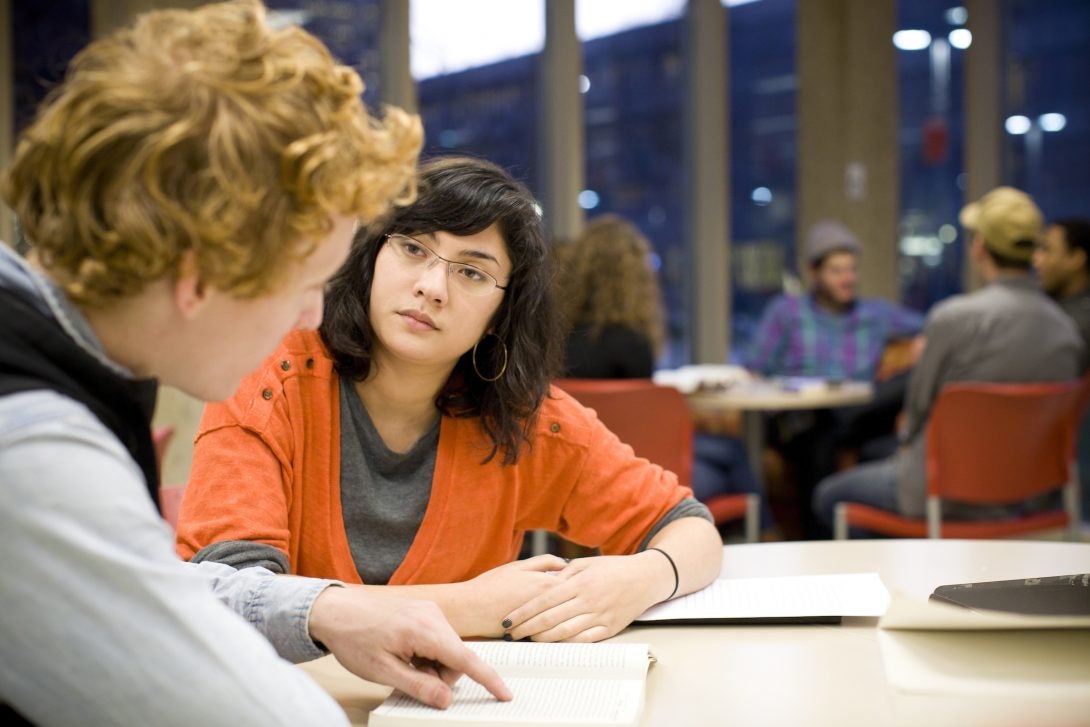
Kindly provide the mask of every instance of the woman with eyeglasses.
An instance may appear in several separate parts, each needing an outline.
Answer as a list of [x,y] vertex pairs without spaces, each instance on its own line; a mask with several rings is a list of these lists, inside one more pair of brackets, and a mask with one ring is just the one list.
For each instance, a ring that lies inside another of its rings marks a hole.
[[[699,589],[718,576],[722,543],[707,511],[672,474],[634,455],[585,408],[549,384],[560,366],[564,330],[551,293],[554,281],[537,205],[528,190],[497,166],[474,158],[436,159],[422,166],[416,203],[398,210],[378,229],[360,230],[348,261],[327,287],[324,318],[319,331],[296,331],[227,402],[209,405],[201,423],[177,535],[182,557],[337,579],[352,587],[377,588],[434,600],[461,635],[514,639],[595,641],[612,636],[656,602]],[[526,531],[546,529],[606,554],[567,562],[550,554],[516,561]]]

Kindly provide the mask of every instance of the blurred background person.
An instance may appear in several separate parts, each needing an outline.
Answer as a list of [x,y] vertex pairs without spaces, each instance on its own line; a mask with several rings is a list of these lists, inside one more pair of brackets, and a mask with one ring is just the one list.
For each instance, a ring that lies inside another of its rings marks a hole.
[[837,221],[823,220],[812,226],[803,245],[810,278],[810,290],[804,295],[781,295],[771,301],[765,311],[743,363],[750,370],[765,376],[794,376],[817,377],[833,380],[874,380],[884,348],[890,341],[914,337],[922,330],[923,318],[919,313],[881,298],[862,298],[858,295],[860,243],[853,233]]
[[577,239],[560,243],[555,250],[563,272],[559,279],[561,294],[560,301],[571,329],[565,342],[565,375],[575,378],[650,378],[664,338],[664,312],[659,280],[651,265],[651,245],[633,224],[617,215],[604,215],[591,220]]
[[[1090,221],[1082,217],[1055,220],[1048,228],[1033,256],[1033,263],[1044,292],[1053,298],[1074,321],[1086,346],[1081,365],[1083,373],[1090,367]],[[1084,523],[1090,523],[1090,413],[1085,413],[1080,426],[1078,444],[1078,461],[1081,484],[1081,514]]]
[[[571,329],[566,346],[566,375],[575,378],[650,378],[662,343],[664,313],[658,277],[651,263],[651,246],[645,236],[630,222],[610,213],[593,219],[577,239],[559,244],[556,249],[560,269],[561,299]],[[742,492],[760,494],[742,442],[735,437],[696,433],[694,438],[693,495],[702,502],[718,494]],[[768,532],[773,525],[768,508],[762,507],[762,529]]]
[[[993,382],[1042,382],[1071,380],[1077,376],[1084,346],[1072,322],[1042,295],[1031,275],[1031,259],[1041,236],[1041,211],[1026,193],[1010,187],[999,187],[963,209],[959,220],[970,233],[970,258],[987,284],[975,292],[952,297],[932,309],[924,333],[926,345],[911,375],[906,402],[906,428],[903,445],[895,456],[840,472],[821,482],[814,493],[813,508],[823,525],[831,529],[836,504],[843,501],[858,502],[916,518],[924,517],[927,484],[925,432],[931,409],[944,384],[962,381]],[[942,515],[952,519],[997,519],[1007,515],[1022,514],[1054,506],[1054,492],[1017,506],[983,506],[945,501]]]
[[[1033,262],[1043,291],[1055,300],[1075,322],[1084,341],[1090,346],[1090,220],[1069,218],[1054,221],[1047,229],[1033,256]],[[1082,366],[1084,370],[1090,365],[1090,350],[1084,354]]]
[[788,530],[790,536],[814,537],[820,532],[807,507],[815,484],[838,469],[839,454],[851,450],[853,459],[868,460],[890,455],[896,448],[895,421],[903,405],[908,369],[920,345],[912,344],[901,371],[877,381],[884,352],[892,342],[916,340],[923,326],[923,315],[882,298],[859,297],[859,259],[862,247],[856,235],[837,220],[819,220],[809,230],[803,246],[810,279],[810,289],[802,295],[783,294],[772,300],[766,309],[743,362],[750,371],[766,376],[818,377],[831,381],[855,380],[876,382],[875,395],[869,404],[833,409],[793,411],[772,416],[769,443],[783,455],[790,482],[785,489],[784,508],[793,512]]

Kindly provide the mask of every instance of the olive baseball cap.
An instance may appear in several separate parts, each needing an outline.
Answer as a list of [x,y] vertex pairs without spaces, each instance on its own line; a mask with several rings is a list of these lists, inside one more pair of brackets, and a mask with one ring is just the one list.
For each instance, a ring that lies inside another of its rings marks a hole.
[[994,252],[1010,259],[1025,262],[1030,260],[1043,228],[1043,215],[1030,196],[1020,190],[1003,185],[984,195],[980,200],[966,205],[959,214],[959,220],[962,226],[981,235],[986,246]]

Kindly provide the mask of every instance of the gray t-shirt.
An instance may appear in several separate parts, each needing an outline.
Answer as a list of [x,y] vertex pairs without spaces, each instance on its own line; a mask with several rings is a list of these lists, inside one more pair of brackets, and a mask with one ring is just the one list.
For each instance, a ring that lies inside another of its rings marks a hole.
[[386,446],[349,380],[342,377],[340,391],[341,435],[340,491],[344,523],[352,556],[362,580],[370,584],[386,584],[404,559],[422,522],[430,497],[440,430],[440,416],[433,425],[406,453],[396,453]]

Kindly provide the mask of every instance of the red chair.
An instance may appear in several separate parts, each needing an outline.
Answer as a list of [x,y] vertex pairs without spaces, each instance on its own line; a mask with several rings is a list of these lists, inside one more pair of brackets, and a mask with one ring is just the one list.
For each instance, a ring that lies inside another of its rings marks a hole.
[[1075,405],[1075,415],[1076,437],[1079,424],[1090,406],[1090,369],[1082,375],[1076,398]]
[[176,528],[186,485],[182,483],[169,485],[162,485],[159,490],[160,506],[160,511],[163,518],[172,528]]
[[174,425],[163,425],[153,429],[152,436],[157,465],[161,479],[166,452],[173,438],[175,431]]
[[[172,527],[176,527],[181,504],[185,488],[185,483],[168,485],[160,484],[159,493],[160,512],[162,516]],[[153,430],[152,435],[158,467],[161,480],[166,452],[175,432],[174,426],[164,425]]]
[[[584,405],[596,411],[599,418],[617,437],[632,447],[635,453],[675,473],[682,484],[689,485],[692,479],[693,439],[693,420],[686,398],[675,388],[656,384],[649,379],[582,379],[568,378],[555,381],[556,385]],[[759,501],[755,494],[724,494],[711,499],[706,504],[717,524],[744,518],[746,542],[757,542],[759,527]]]
[[[1081,381],[1053,383],[957,383],[944,386],[933,407],[927,427],[927,519],[915,519],[857,503],[841,502],[836,507],[835,538],[844,540],[853,527],[897,537],[997,538],[1066,526],[1068,539],[1079,539],[1079,494],[1074,462],[1077,396]],[[942,520],[943,500],[984,505],[1015,504],[1062,487],[1063,508],[1000,520]]]

